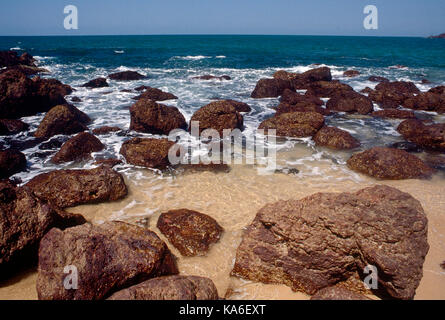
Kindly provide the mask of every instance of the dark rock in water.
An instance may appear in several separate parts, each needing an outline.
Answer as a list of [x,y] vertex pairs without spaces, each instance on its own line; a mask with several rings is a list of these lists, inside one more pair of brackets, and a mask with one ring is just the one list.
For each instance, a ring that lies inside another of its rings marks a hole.
[[113,80],[123,81],[140,80],[146,78],[146,76],[134,71],[122,71],[124,72],[119,72],[111,74],[108,77]]
[[309,85],[306,94],[308,96],[325,97],[329,98],[342,93],[346,91],[353,92],[353,88],[346,84],[342,83],[338,81],[317,81],[319,82],[314,82]]
[[175,107],[166,106],[162,104],[159,104],[152,100],[148,99],[141,99],[129,108],[131,117],[130,130],[134,130],[140,132],[156,134],[163,134],[167,135],[174,129],[185,129],[188,127],[184,117],[179,110]]
[[[41,239],[50,228],[55,226],[66,227],[86,222],[82,216],[71,214],[63,211],[55,207],[51,204],[41,201],[32,194],[31,190],[25,187],[18,187],[7,180],[1,180],[0,183],[0,253],[0,270],[4,271],[9,266],[24,263],[31,267],[36,261],[37,255],[37,247]],[[6,274],[2,273],[1,278]]]
[[232,102],[228,101],[216,101],[210,103],[196,111],[193,115],[192,114],[189,130],[193,121],[199,121],[199,135],[203,131],[207,129],[213,129],[217,131],[222,138],[224,129],[238,129],[243,130],[243,116],[237,111]]
[[43,139],[35,138],[27,138],[23,140],[9,140],[9,136],[8,138],[4,139],[8,142],[11,149],[14,149],[22,151],[25,150],[32,148],[38,145],[42,140]]
[[102,166],[100,165],[111,167],[111,168],[117,165],[122,164],[122,161],[118,159],[114,158],[109,158],[105,159],[100,159],[95,161],[94,165],[97,165]]
[[21,65],[35,67],[35,60],[31,55],[26,52],[20,56],[19,57],[17,52],[15,51],[0,51],[0,68],[7,67],[11,67]]
[[427,165],[419,158],[403,150],[381,147],[374,147],[374,148],[355,154],[347,161],[348,166],[353,170],[379,179],[384,179],[397,180],[404,179],[427,178],[431,176],[435,171]]
[[221,80],[219,81],[226,80],[231,80],[231,77],[227,75],[220,76],[208,75],[203,75],[201,76],[197,76],[192,78],[192,79],[207,80]]
[[133,98],[135,100],[146,99],[150,99],[154,101],[163,101],[167,100],[178,99],[178,97],[170,93],[162,91],[162,90],[155,88],[149,87],[145,87],[145,91],[140,95]]
[[201,256],[206,254],[212,244],[218,242],[224,229],[217,223],[217,221],[209,216],[192,210],[184,209],[180,209],[178,210],[172,210],[161,214],[157,223],[157,227],[167,238],[174,247],[178,249],[183,256]]
[[92,130],[93,134],[98,135],[102,135],[107,134],[113,132],[121,131],[122,129],[118,127],[107,126],[103,126]]
[[300,74],[287,72],[283,70],[278,71],[274,73],[273,78],[278,79],[290,81],[292,89],[307,89],[310,84],[314,82],[321,81],[331,81],[332,79],[330,68],[326,67],[322,67],[318,68],[312,69]]
[[[150,230],[121,222],[107,222],[100,225],[86,224],[61,231],[55,228],[48,232],[41,241],[39,251],[39,260],[37,284],[37,292],[39,300],[97,300],[106,298],[115,292],[150,278],[178,273],[175,261],[167,246],[155,233]],[[66,290],[64,286],[64,280],[67,275],[64,271],[65,266],[76,266],[78,274],[78,286],[76,290]]]
[[92,88],[96,88],[109,87],[109,85],[107,82],[106,78],[96,78],[80,86],[83,87]]
[[368,94],[374,91],[374,90],[368,87],[366,87],[359,92],[363,93]]
[[171,165],[169,158],[169,151],[175,144],[175,143],[166,139],[138,138],[133,138],[123,143],[120,152],[125,158],[128,163],[138,166],[148,167],[149,168],[164,169]]
[[368,79],[369,81],[374,82],[389,82],[389,79],[385,78],[386,77],[374,76],[370,76]]
[[71,96],[71,101],[74,102],[82,102],[82,101],[79,97],[75,96],[73,96],[72,98]]
[[421,82],[423,84],[430,84],[431,82],[427,79],[422,79]]
[[133,90],[129,89],[123,89],[121,90],[120,91],[120,92],[129,93],[133,93]]
[[402,105],[406,108],[418,110],[433,111],[440,113],[445,113],[445,94],[438,94],[431,92],[424,92],[409,98],[403,101]]
[[375,90],[380,91],[393,91],[401,93],[410,94],[416,94],[420,93],[420,91],[413,82],[400,81],[397,81],[393,82],[382,82],[377,85],[375,89]]
[[422,148],[416,144],[415,143],[403,141],[404,142],[398,142],[394,143],[388,147],[393,148],[403,150],[407,152],[418,153],[423,151],[423,148]]
[[257,214],[254,220],[244,232],[242,242],[237,250],[236,259],[232,274],[252,281],[259,281],[265,283],[278,283],[288,285],[294,290],[303,291],[311,295],[322,289],[346,280],[355,274],[362,276],[365,265],[372,265],[377,268],[379,287],[392,297],[398,299],[412,299],[421,280],[424,260],[429,248],[427,240],[428,221],[420,203],[410,195],[391,187],[381,185],[363,189],[355,193],[318,193],[299,200],[280,201],[264,206]]
[[276,114],[288,113],[295,112],[314,112],[318,113],[322,115],[330,115],[331,113],[330,111],[316,104],[309,102],[302,102],[295,104],[290,104],[281,102],[277,107],[276,110]]
[[345,288],[337,286],[332,286],[334,287],[327,287],[320,290],[314,295],[311,298],[311,300],[372,300],[367,297],[366,296],[359,293],[354,292]]
[[392,108],[389,109],[381,110],[373,112],[371,115],[375,117],[381,118],[400,119],[409,119],[416,118],[414,112],[405,110],[395,109],[390,109]]
[[360,146],[360,142],[351,135],[351,134],[344,130],[337,128],[333,127],[325,126],[318,131],[314,136],[314,140],[317,145],[339,150],[348,149],[352,149],[356,148]]
[[35,177],[25,185],[30,188],[37,197],[45,201],[49,201],[61,208],[70,207],[81,204],[94,203],[119,200],[127,195],[127,189],[122,175],[114,171],[108,167],[101,167],[89,170],[57,170],[41,174]]
[[367,114],[373,111],[373,104],[371,99],[361,94],[354,91],[341,91],[332,95],[330,100],[326,103],[326,107],[328,110],[340,112],[356,112],[360,114]]
[[236,110],[238,112],[247,112],[245,113],[251,112],[252,109],[251,108],[248,104],[243,102],[237,101],[230,99],[226,99],[228,100],[222,100],[223,102],[231,104]]
[[255,88],[251,95],[252,98],[265,98],[278,97],[283,93],[285,89],[292,89],[292,86],[289,80],[275,79],[260,79],[257,83]]
[[290,113],[286,113],[275,115],[275,116],[264,121],[260,124],[259,129],[264,129],[266,134],[269,132],[269,129],[276,129],[276,136],[297,137],[306,137],[313,136],[317,131],[323,127],[324,123],[324,118],[321,114],[313,112],[294,112]]
[[30,76],[43,73],[48,73],[50,72],[46,69],[32,66],[20,65],[16,65],[18,66],[9,67],[5,69],[1,70],[0,68],[0,74],[8,71],[15,70],[24,74],[27,76]]
[[9,150],[4,150],[0,151],[0,179],[7,178],[14,174],[24,170],[26,167],[27,163],[25,155],[21,152],[17,150],[11,149],[7,149]]
[[428,125],[424,124],[421,120],[415,119],[409,119],[404,121],[398,126],[397,131],[407,140],[425,148],[434,150],[443,151],[445,150],[445,124],[432,124]]
[[50,140],[39,145],[39,149],[42,150],[48,150],[59,149],[69,138],[65,136],[60,136],[50,139]]
[[300,103],[313,104],[320,106],[324,105],[323,104],[323,101],[317,97],[314,96],[304,95],[288,89],[285,89],[280,99],[281,104],[282,103],[286,103],[291,105],[295,105]]
[[348,77],[355,77],[361,74],[360,73],[360,72],[356,70],[348,70],[344,72],[343,75],[343,76]]
[[185,276],[176,275],[172,276],[166,276],[150,279],[126,289],[120,291],[112,295],[108,300],[182,300],[219,300],[218,292],[212,280],[208,278],[193,276]]
[[445,86],[443,85],[441,86],[435,87],[430,89],[428,92],[437,94],[441,95],[445,95]]
[[10,119],[0,119],[0,135],[11,135],[28,130],[29,126],[29,125],[20,120]]
[[87,115],[79,110],[75,107],[71,105],[60,105],[53,108],[49,111],[47,113],[34,134],[35,137],[40,138],[48,138],[58,134],[64,134],[68,135],[80,132],[87,130],[87,125],[91,120]]
[[90,156],[92,152],[98,152],[104,149],[104,146],[98,138],[91,134],[87,132],[82,132],[73,137],[63,144],[61,148],[54,156],[51,160],[54,164],[84,159]]
[[151,87],[143,85],[141,86],[137,87],[133,90],[140,92],[141,91],[143,91],[147,89],[151,88]]
[[420,93],[420,90],[416,87],[414,83],[410,82],[398,81],[393,82],[382,82],[377,85],[374,91],[369,94],[369,96],[373,101],[377,103],[383,108],[396,108],[400,105],[402,105],[405,100],[412,97],[416,94]]

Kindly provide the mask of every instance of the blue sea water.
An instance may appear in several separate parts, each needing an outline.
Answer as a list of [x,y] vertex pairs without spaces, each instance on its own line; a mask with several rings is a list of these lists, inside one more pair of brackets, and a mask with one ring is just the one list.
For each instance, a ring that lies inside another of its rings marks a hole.
[[[253,135],[260,122],[274,113],[271,107],[278,105],[278,99],[251,99],[250,94],[259,78],[270,77],[276,71],[282,69],[294,72],[303,72],[322,64],[330,67],[334,78],[349,84],[357,91],[368,86],[372,88],[377,84],[366,80],[371,75],[383,76],[393,80],[413,81],[423,92],[432,87],[445,84],[445,40],[420,38],[308,36],[178,35],[162,36],[90,36],[68,37],[0,37],[0,50],[26,51],[36,57],[40,66],[52,72],[44,77],[56,78],[76,88],[73,95],[81,98],[82,102],[74,104],[93,119],[92,128],[107,125],[128,129],[130,120],[128,108],[134,101],[135,93],[122,92],[123,89],[132,89],[140,85],[147,85],[174,93],[180,99],[165,102],[165,104],[177,106],[188,121],[195,110],[216,99],[235,99],[249,103],[254,110],[245,116],[245,135]],[[381,120],[368,117],[357,117],[338,114],[326,119],[327,123],[348,130],[362,141],[362,148],[378,145],[384,145],[402,140],[395,129],[399,120]],[[56,150],[43,151],[36,146],[25,143],[32,140],[30,133],[24,133],[2,140],[7,145],[17,140],[24,142],[21,146],[29,161],[29,171],[18,175],[25,181],[37,173],[55,168],[49,160]],[[93,90],[79,87],[83,83],[97,77],[124,70],[134,70],[147,75],[147,80],[120,82],[109,80],[110,87]],[[100,137],[107,146],[106,150],[95,155],[95,157],[112,156],[117,158],[121,143],[127,138],[123,135],[112,134]],[[305,143],[313,152],[314,157],[320,157],[320,152],[344,164],[347,154],[330,154],[326,151],[315,148],[311,142],[304,140],[291,143]],[[229,81],[199,81],[191,78],[205,74],[228,75],[233,79]],[[37,127],[44,114],[40,115],[22,119],[31,124],[31,131]],[[347,69],[354,69],[361,72],[360,76],[346,79],[342,74]],[[422,113],[418,116],[433,118],[437,121],[443,121],[442,117],[429,113]],[[87,167],[90,163],[67,164],[72,167]],[[422,84],[421,79],[428,79],[432,84]],[[397,64],[407,67],[401,69],[391,68]]]

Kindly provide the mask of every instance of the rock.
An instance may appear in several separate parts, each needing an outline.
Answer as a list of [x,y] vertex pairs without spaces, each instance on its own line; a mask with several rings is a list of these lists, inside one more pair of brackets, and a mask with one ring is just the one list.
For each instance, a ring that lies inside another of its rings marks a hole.
[[382,82],[377,85],[374,91],[369,94],[369,97],[383,108],[396,108],[400,105],[402,105],[405,100],[413,96],[413,94],[417,94],[421,91],[416,87],[414,83],[410,82],[398,81],[393,82]]
[[41,239],[48,230],[54,226],[69,226],[86,222],[82,216],[70,214],[59,209],[48,203],[40,201],[37,197],[34,196],[29,188],[16,186],[7,180],[0,180],[0,268],[6,268],[12,264],[21,264],[25,263],[29,266],[36,262],[37,254],[37,247]]
[[264,121],[260,124],[259,129],[264,129],[267,135],[268,129],[276,129],[276,136],[297,137],[304,137],[313,136],[317,131],[323,127],[324,123],[324,118],[321,114],[313,112],[294,112],[288,113],[278,114],[271,118]]
[[80,86],[83,87],[92,88],[96,88],[109,87],[109,85],[107,82],[106,78],[104,78],[100,77],[92,80]]
[[108,134],[112,132],[114,132],[121,131],[122,129],[118,127],[108,126],[101,126],[103,127],[96,128],[92,130],[93,134],[98,135],[103,135]]
[[130,130],[134,130],[140,132],[156,134],[163,134],[168,135],[173,129],[185,129],[188,127],[184,117],[179,110],[175,107],[166,106],[162,104],[159,104],[152,100],[148,99],[141,99],[129,108],[131,117]]
[[393,82],[382,82],[378,84],[375,88],[375,90],[380,91],[393,91],[401,93],[410,94],[416,94],[420,93],[420,91],[413,82],[400,81],[397,81]]
[[326,107],[328,110],[342,112],[356,112],[360,114],[367,114],[373,111],[373,104],[371,99],[365,96],[354,91],[342,91],[331,95],[331,99],[326,103]]
[[0,150],[0,179],[7,178],[16,173],[23,171],[26,167],[27,163],[25,155],[21,152],[17,150],[11,149],[6,150]]
[[443,85],[441,86],[435,87],[430,89],[428,92],[441,95],[445,95],[445,86]]
[[125,158],[128,163],[138,166],[148,167],[149,168],[164,169],[171,165],[168,154],[170,149],[175,145],[175,143],[166,139],[138,138],[133,138],[123,143],[120,152]]
[[405,139],[425,148],[441,151],[445,151],[445,124],[435,124],[425,125],[422,121],[415,119],[409,119],[404,121],[398,126],[397,130]]
[[64,134],[68,135],[80,132],[87,130],[87,125],[91,120],[87,115],[79,110],[75,107],[71,105],[60,105],[53,108],[49,111],[47,113],[34,134],[35,137],[40,138],[44,138],[46,139],[58,134]]
[[119,72],[108,75],[109,78],[113,80],[123,81],[140,80],[146,78],[146,76],[134,71],[122,71],[124,72]]
[[422,152],[423,150],[421,147],[414,143],[403,141],[401,142],[397,142],[390,145],[389,147],[392,148],[403,150],[407,152],[416,153]]
[[211,217],[193,210],[183,209],[178,210],[171,210],[160,215],[157,223],[157,227],[173,246],[178,249],[183,256],[202,256],[207,254],[211,244],[218,242],[224,229]]
[[[39,260],[37,284],[37,292],[39,300],[97,300],[106,298],[116,291],[153,277],[178,273],[175,261],[166,244],[153,232],[147,229],[121,222],[107,222],[100,225],[86,224],[61,231],[55,228],[49,231],[41,241],[39,251]],[[65,290],[64,285],[64,279],[68,276],[63,269],[67,266],[76,266],[78,274],[78,288],[74,290]]]
[[334,287],[327,287],[320,290],[317,293],[311,297],[311,300],[372,300],[370,299],[364,295],[354,292],[342,287],[336,286],[332,286]]
[[167,276],[159,277],[147,280],[141,283],[115,293],[107,300],[182,300],[219,300],[218,292],[212,280],[208,278],[193,276],[186,276],[175,275],[171,276]]
[[106,158],[104,159],[100,159],[94,162],[94,165],[96,165],[103,166],[101,165],[107,166],[111,168],[115,166],[124,163],[120,160],[115,158]]
[[366,87],[360,91],[361,93],[368,94],[374,91],[374,90],[368,87]]
[[91,134],[87,132],[82,132],[73,137],[63,144],[61,148],[54,156],[51,160],[54,164],[72,161],[81,160],[86,158],[90,156],[92,152],[98,152],[104,149],[104,146],[98,138]]
[[223,137],[223,129],[238,129],[243,130],[243,116],[237,111],[232,102],[222,101],[216,101],[208,104],[196,111],[191,118],[190,129],[193,121],[199,121],[199,135],[203,131],[207,129],[214,129],[219,132],[220,137]]
[[314,104],[319,106],[323,106],[323,101],[317,97],[313,96],[303,95],[291,90],[287,89],[285,89],[280,99],[281,104],[282,103],[286,103],[291,105],[295,105],[301,103],[307,103]]
[[29,125],[20,120],[10,119],[0,119],[0,135],[11,135],[19,133],[28,130],[29,126]]
[[46,201],[50,201],[61,208],[71,207],[80,204],[95,203],[119,200],[127,195],[127,189],[122,175],[114,171],[108,167],[100,167],[95,169],[85,170],[57,170],[41,174],[33,178],[26,184],[38,198]]
[[405,99],[402,104],[406,108],[418,110],[433,111],[440,113],[445,113],[445,94],[440,95],[435,93],[429,92],[424,92],[412,97]]
[[319,68],[312,69],[300,74],[291,73],[281,70],[275,73],[274,76],[275,79],[286,80],[290,81],[292,89],[307,89],[310,84],[314,82],[321,81],[331,81],[332,79],[330,68],[326,67],[321,67]]
[[360,72],[356,70],[348,70],[344,72],[343,75],[343,76],[348,77],[355,77],[361,74],[360,73]]
[[356,139],[349,133],[347,131],[343,130],[333,127],[326,126],[322,128],[315,134],[314,139],[315,143],[320,146],[323,146],[334,149],[352,149],[356,148],[360,146],[360,142]]
[[254,220],[244,232],[242,242],[237,250],[236,259],[232,274],[252,281],[284,284],[289,286],[294,290],[300,290],[312,295],[319,290],[346,280],[355,274],[361,275],[365,266],[372,265],[376,267],[378,272],[379,289],[383,289],[392,297],[398,299],[412,299],[421,279],[424,260],[429,248],[427,240],[428,221],[420,203],[410,195],[388,186],[375,186],[352,193],[318,193],[299,200],[280,201],[263,207],[257,214]]
[[423,84],[430,84],[431,82],[427,79],[422,79],[421,82]]
[[380,118],[401,119],[409,119],[416,118],[414,112],[405,110],[395,109],[384,109],[386,110],[381,110],[372,112],[372,116]]
[[308,102],[309,103],[303,102],[301,102],[294,105],[282,102],[277,106],[276,110],[276,114],[288,113],[293,112],[314,112],[318,113],[322,115],[330,115],[331,113],[330,111],[318,105]]
[[251,95],[252,98],[265,98],[278,97],[283,93],[285,89],[292,89],[292,86],[290,82],[291,81],[279,79],[260,79],[257,83],[255,88]]
[[224,173],[230,172],[231,169],[229,165],[222,163],[213,163],[213,162],[209,164],[200,163],[196,164],[182,164],[180,167],[181,169],[192,172],[199,172],[208,171],[217,173],[218,172],[226,172]]
[[59,149],[63,144],[64,143],[69,140],[69,138],[65,136],[60,136],[51,139],[44,143],[42,143],[39,145],[39,149],[42,150],[48,150]]
[[341,93],[345,91],[353,91],[352,87],[346,84],[344,84],[338,81],[320,81],[311,83],[308,87],[306,94],[307,96],[326,97],[332,97]]
[[79,97],[75,96],[73,96],[72,98],[71,96],[71,101],[74,102],[82,102],[82,101]]
[[39,110],[46,111],[57,105],[66,103],[65,96],[70,95],[74,91],[73,88],[68,85],[64,84],[58,80],[54,79],[42,79],[39,77],[35,77],[32,79],[37,89],[37,90],[33,99],[35,104],[42,106]]
[[251,108],[247,103],[237,101],[230,99],[226,100],[221,100],[225,103],[231,104],[235,109],[238,112],[247,112],[245,113],[251,112],[252,109]]
[[368,79],[369,81],[374,82],[389,82],[389,79],[385,78],[386,77],[374,76],[370,76]]
[[383,147],[374,147],[374,148],[355,154],[347,161],[348,166],[353,170],[379,179],[389,179],[394,180],[420,178],[429,178],[435,171],[428,166],[419,158],[405,151],[401,150]]
[[155,88],[149,87],[145,87],[145,91],[140,95],[133,98],[135,100],[146,99],[150,99],[154,101],[163,101],[167,100],[178,99],[178,97],[170,93],[162,91],[162,90]]
[[231,77],[227,75],[220,76],[208,75],[204,75],[200,76],[192,77],[192,79],[205,80],[221,80],[219,81],[226,80],[231,80]]
[[441,170],[445,170],[445,156],[438,155],[434,155],[428,154],[425,158],[425,160],[426,164],[435,169]]
[[35,67],[35,59],[29,54],[25,52],[20,56],[17,55],[19,54],[15,51],[8,50],[10,51],[0,51],[0,68],[7,67],[11,67],[21,65],[30,66]]

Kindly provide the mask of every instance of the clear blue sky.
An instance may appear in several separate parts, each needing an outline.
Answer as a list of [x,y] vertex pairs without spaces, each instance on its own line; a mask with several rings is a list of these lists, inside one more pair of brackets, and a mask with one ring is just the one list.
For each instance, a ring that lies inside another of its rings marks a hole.
[[[2,0],[0,14],[0,35],[68,35],[113,34],[291,34],[314,35],[358,35],[381,36],[426,36],[445,32],[445,0],[277,0],[116,0],[20,0],[8,1]],[[63,8],[70,4],[77,5],[79,12],[79,30],[66,31],[63,27]],[[379,30],[364,30],[363,25],[363,8],[369,4],[376,5],[379,10]]]

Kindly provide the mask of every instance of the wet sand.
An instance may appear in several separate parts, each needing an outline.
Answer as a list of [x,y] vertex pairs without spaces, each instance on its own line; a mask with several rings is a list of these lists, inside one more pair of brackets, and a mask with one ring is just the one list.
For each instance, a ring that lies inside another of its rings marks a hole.
[[[312,165],[317,168],[317,175],[298,175],[278,173],[271,175],[258,175],[256,167],[245,165],[233,165],[230,173],[198,172],[188,172],[175,176],[171,175],[163,178],[149,170],[139,169],[132,169],[126,173],[126,182],[129,188],[129,194],[123,201],[93,205],[82,205],[68,210],[82,214],[93,223],[100,223],[107,220],[119,220],[146,226],[154,231],[168,243],[156,227],[157,218],[162,212],[172,209],[183,208],[194,209],[212,216],[222,225],[225,231],[219,243],[215,244],[206,257],[182,257],[174,247],[168,244],[172,251],[178,258],[179,269],[182,274],[206,276],[213,280],[221,296],[230,299],[309,299],[304,293],[295,292],[283,285],[268,285],[247,281],[230,276],[237,248],[241,240],[243,228],[251,222],[260,208],[266,204],[282,199],[298,199],[319,192],[333,192],[354,191],[376,184],[387,184],[409,193],[420,201],[429,219],[428,241],[431,246],[423,268],[424,275],[414,299],[445,299],[445,270],[441,269],[440,264],[445,258],[445,181],[442,174],[437,174],[430,180],[381,181],[352,173],[343,165],[338,166],[321,161]],[[0,282],[0,299],[37,299],[35,290],[36,272],[31,270],[5,282]]]

